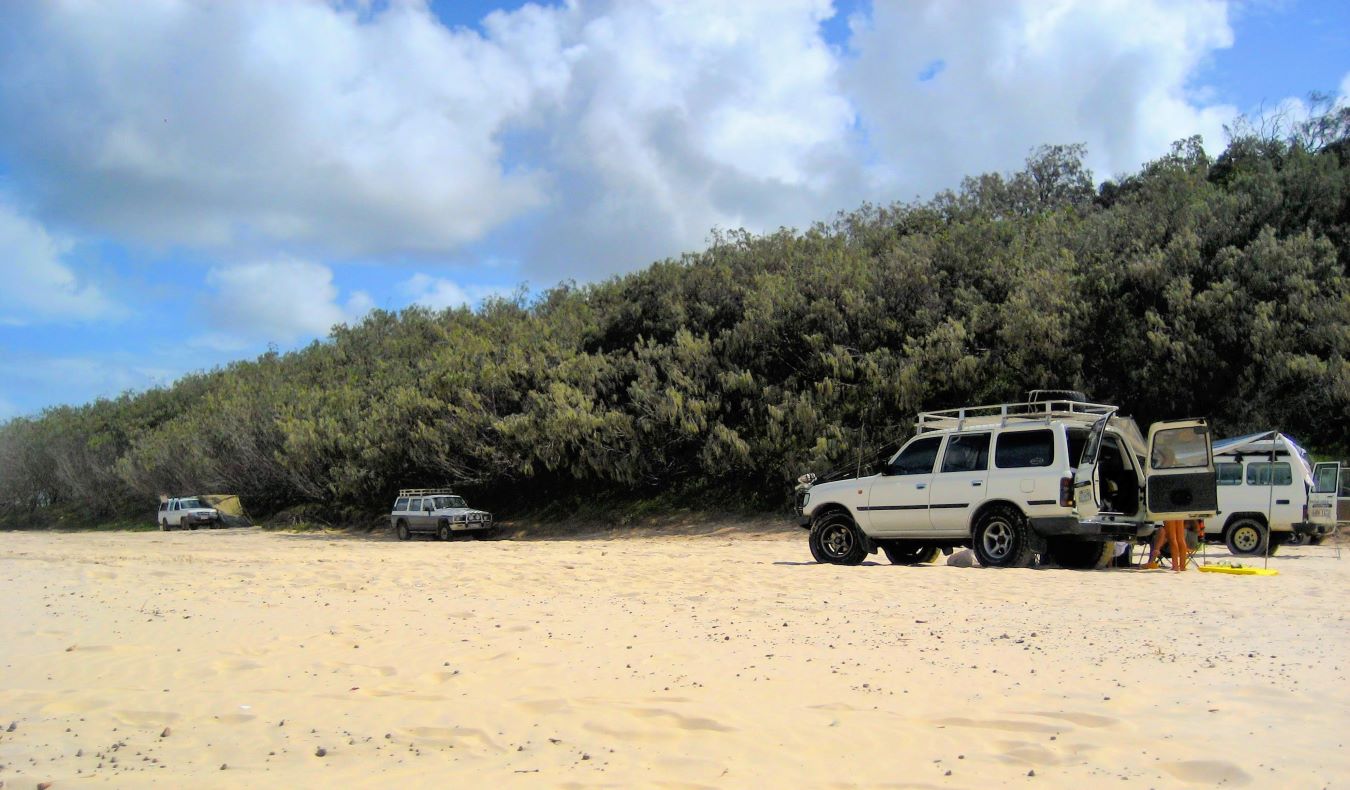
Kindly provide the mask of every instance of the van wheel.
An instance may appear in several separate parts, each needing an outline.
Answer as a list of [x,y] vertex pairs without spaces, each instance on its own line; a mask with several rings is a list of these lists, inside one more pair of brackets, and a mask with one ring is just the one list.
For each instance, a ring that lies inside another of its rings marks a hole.
[[808,542],[812,555],[817,562],[843,565],[859,565],[868,553],[862,536],[853,520],[845,513],[830,513],[816,521],[810,532]]
[[1089,570],[1106,568],[1114,557],[1114,543],[1109,541],[1081,541],[1062,538],[1053,538],[1047,541],[1049,558],[1063,568]]
[[897,544],[883,544],[881,548],[888,560],[894,565],[912,565],[934,562],[942,551],[938,547],[899,543]]
[[1230,525],[1225,536],[1225,543],[1231,554],[1238,556],[1255,556],[1264,554],[1267,537],[1266,527],[1254,518],[1240,518]]
[[398,540],[402,541],[406,541],[410,539],[411,535],[406,522],[400,519],[396,524],[395,530]]
[[437,534],[437,538],[442,541],[449,541],[451,538],[451,529],[448,522],[441,522],[438,528]]
[[1031,533],[1025,517],[1012,506],[999,505],[986,510],[979,518],[975,526],[972,543],[974,551],[981,565],[987,567],[1026,567],[1031,564],[1034,554],[1031,543]]

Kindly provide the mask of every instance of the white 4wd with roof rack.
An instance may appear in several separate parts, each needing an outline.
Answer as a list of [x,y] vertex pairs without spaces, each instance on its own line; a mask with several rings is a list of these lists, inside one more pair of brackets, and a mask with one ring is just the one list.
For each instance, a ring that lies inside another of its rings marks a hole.
[[480,538],[489,536],[495,527],[491,513],[468,507],[464,499],[447,488],[401,489],[390,516],[391,524],[399,540],[408,540],[415,533],[429,533],[441,540],[449,540],[454,533],[468,532]]
[[804,492],[799,495],[801,525],[810,529],[809,544],[816,561],[852,565],[880,548],[893,564],[931,562],[941,550],[970,545],[983,566],[1013,567],[1030,565],[1037,554],[1046,554],[1063,567],[1098,568],[1110,561],[1114,540],[1147,540],[1163,518],[1196,519],[1214,515],[1216,504],[1215,476],[1208,429],[1203,419],[1154,423],[1146,443],[1133,420],[1119,415],[1117,407],[1078,400],[1049,399],[920,413],[916,433],[876,475],[812,485],[812,476],[803,476]]

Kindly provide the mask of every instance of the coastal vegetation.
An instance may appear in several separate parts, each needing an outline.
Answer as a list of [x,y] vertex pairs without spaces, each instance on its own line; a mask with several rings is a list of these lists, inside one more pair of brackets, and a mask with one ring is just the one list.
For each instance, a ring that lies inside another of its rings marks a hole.
[[1140,419],[1206,415],[1224,436],[1277,427],[1326,456],[1350,456],[1350,110],[1342,106],[1281,131],[1241,128],[1216,158],[1190,138],[1138,171],[1096,185],[1078,145],[1035,150],[1019,173],[981,175],[924,202],[865,206],[803,230],[713,231],[707,248],[593,285],[561,284],[537,296],[490,299],[477,309],[376,311],[308,346],[188,375],[170,386],[46,411],[0,425],[0,524],[23,527],[149,518],[159,493],[237,493],[256,517],[295,508],[335,523],[367,522],[388,508],[400,486],[453,484],[477,506],[508,514],[671,506],[749,510],[784,509],[792,482],[801,472],[864,467],[909,433],[916,410],[1018,399],[1032,387],[1077,388]]

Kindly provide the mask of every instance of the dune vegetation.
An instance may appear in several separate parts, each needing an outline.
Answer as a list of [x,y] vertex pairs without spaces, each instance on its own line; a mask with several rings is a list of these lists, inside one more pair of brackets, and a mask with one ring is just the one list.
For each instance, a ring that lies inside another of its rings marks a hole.
[[1050,146],[1034,152],[1019,173],[982,175],[924,202],[866,205],[804,230],[714,231],[707,248],[596,284],[561,284],[537,296],[490,300],[477,309],[377,311],[311,345],[185,376],[172,386],[44,411],[0,425],[0,525],[27,527],[150,518],[158,493],[236,492],[256,517],[291,509],[334,523],[373,523],[401,486],[451,484],[477,505],[508,515],[671,507],[771,511],[786,508],[793,479],[803,471],[866,465],[911,430],[915,410],[1015,399],[1034,386],[1076,388],[1141,420],[1206,415],[1221,436],[1279,427],[1316,452],[1344,458],[1350,451],[1350,113],[1343,107],[1279,133],[1246,128],[1214,159],[1192,138],[1136,172],[1097,185],[1078,146]]

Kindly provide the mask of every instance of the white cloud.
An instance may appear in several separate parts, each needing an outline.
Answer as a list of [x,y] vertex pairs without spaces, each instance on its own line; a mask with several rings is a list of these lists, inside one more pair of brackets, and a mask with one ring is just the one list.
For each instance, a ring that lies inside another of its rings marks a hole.
[[[1237,115],[1234,107],[1205,105],[1192,95],[1189,81],[1210,54],[1233,43],[1226,3],[1214,1],[1107,0],[950,3],[930,0],[912,3],[876,3],[870,20],[854,20],[854,45],[860,55],[848,70],[847,89],[854,98],[882,164],[878,172],[883,182],[919,195],[954,185],[961,176],[1015,168],[1034,147],[1042,144],[1086,142],[1092,167],[1102,179],[1164,154],[1172,141],[1199,132],[1212,150],[1224,145],[1223,125]],[[945,67],[929,81],[918,76],[938,58]]]
[[468,30],[446,30],[418,3],[396,3],[376,12],[309,2],[125,2],[90,4],[39,3],[7,8],[0,50],[0,140],[15,156],[15,175],[43,198],[47,211],[138,241],[199,246],[286,245],[336,254],[450,249],[542,200],[538,179],[527,172],[504,172],[496,137],[507,120],[528,107],[538,86],[500,49]]
[[1040,143],[1086,142],[1097,174],[1104,178],[1163,154],[1172,140],[1200,132],[1216,147],[1234,108],[1208,104],[1190,81],[1211,53],[1232,43],[1227,4],[1218,0],[1090,0],[874,3],[870,16],[854,18],[847,55],[825,44],[819,26],[834,13],[829,0],[729,3],[724,0],[608,0],[492,13],[479,31],[445,28],[417,1],[370,6],[298,2],[122,2],[12,5],[0,36],[0,150],[12,153],[13,178],[49,216],[130,242],[189,246],[233,257],[290,254],[311,259],[461,253],[467,243],[507,249],[538,279],[592,279],[701,246],[712,227],[798,227],[861,203],[926,196],[981,171],[1014,169]]
[[80,279],[64,260],[74,246],[69,240],[52,236],[41,225],[22,215],[4,202],[0,202],[0,268],[5,276],[0,292],[0,324],[19,325],[37,322],[82,321],[108,317],[118,312],[113,303],[94,285]]
[[423,273],[418,273],[398,285],[398,291],[412,303],[435,310],[467,306],[472,307],[493,296],[503,296],[509,293],[509,289],[489,286],[462,286],[448,279],[433,277]]
[[339,290],[334,283],[331,268],[318,264],[291,258],[212,269],[207,276],[207,284],[215,291],[207,306],[211,324],[220,330],[197,339],[200,344],[224,350],[246,347],[250,342],[290,343],[299,339],[326,335],[334,325],[353,321],[372,308],[372,299],[362,291],[350,293],[344,305],[339,303]]

